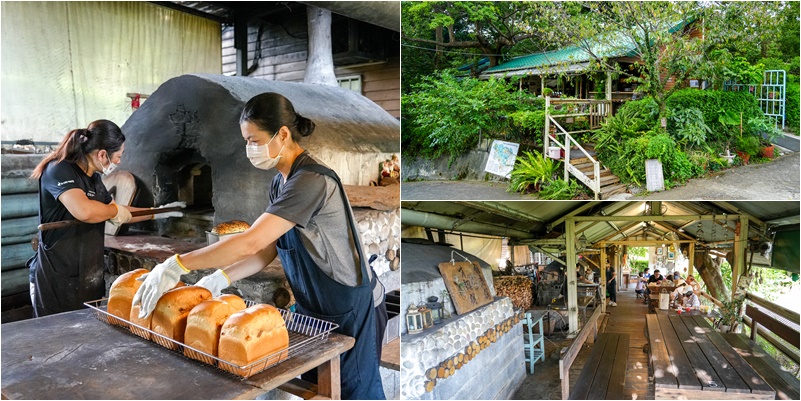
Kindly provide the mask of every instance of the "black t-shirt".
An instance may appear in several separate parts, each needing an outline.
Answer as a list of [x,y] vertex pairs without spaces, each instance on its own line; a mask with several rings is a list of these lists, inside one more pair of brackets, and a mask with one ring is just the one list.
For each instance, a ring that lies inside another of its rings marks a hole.
[[[74,219],[72,215],[58,198],[62,194],[68,190],[75,188],[82,190],[89,199],[98,201],[107,204],[111,203],[112,197],[103,183],[101,173],[94,173],[91,177],[86,175],[80,167],[74,163],[66,161],[58,162],[53,161],[47,165],[40,179],[40,223],[46,223]],[[42,232],[42,239],[49,247],[54,244],[64,235],[70,230],[58,229]]]
[[648,280],[648,283],[655,283],[658,281],[664,280],[664,276],[660,275],[658,278],[654,275],[651,275]]

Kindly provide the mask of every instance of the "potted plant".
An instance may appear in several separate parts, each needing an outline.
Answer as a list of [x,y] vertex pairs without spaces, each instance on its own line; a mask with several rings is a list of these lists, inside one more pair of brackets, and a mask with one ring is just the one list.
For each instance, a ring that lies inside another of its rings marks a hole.
[[719,331],[724,333],[737,330],[740,320],[740,309],[744,299],[736,298],[730,301],[723,301],[723,307],[720,308],[720,318],[717,319],[715,326]]
[[760,155],[767,158],[773,158],[774,154],[774,148],[773,141],[783,133],[776,127],[775,123],[764,117],[759,117],[757,118],[752,118],[748,120],[748,125],[751,131],[759,136],[761,148]]
[[750,159],[750,157],[759,154],[761,147],[759,138],[753,135],[747,135],[747,134],[737,138],[735,145],[736,147],[736,152],[741,158],[746,165]]
[[542,92],[543,96],[544,97],[548,97],[552,95],[554,91],[550,88],[544,88]]

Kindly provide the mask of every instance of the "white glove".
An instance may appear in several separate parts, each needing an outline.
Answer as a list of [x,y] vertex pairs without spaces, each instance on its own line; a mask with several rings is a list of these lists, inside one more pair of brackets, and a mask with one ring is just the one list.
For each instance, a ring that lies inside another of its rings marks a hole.
[[229,278],[225,272],[218,268],[215,272],[200,279],[195,285],[203,287],[207,289],[211,292],[213,297],[216,297],[220,295],[222,290],[230,286],[231,283]]
[[132,305],[141,304],[139,318],[146,318],[155,308],[158,301],[163,293],[175,287],[179,280],[181,275],[188,273],[189,270],[183,267],[176,254],[155,267],[149,272],[136,279],[143,282],[133,299]]
[[133,218],[130,212],[127,208],[128,207],[117,205],[115,202],[114,205],[117,209],[116,215],[112,218],[107,221],[116,226],[119,226],[128,222]]
[[162,205],[157,208],[165,208],[178,207],[185,208],[186,206],[186,202],[181,201],[178,201],[174,202]]

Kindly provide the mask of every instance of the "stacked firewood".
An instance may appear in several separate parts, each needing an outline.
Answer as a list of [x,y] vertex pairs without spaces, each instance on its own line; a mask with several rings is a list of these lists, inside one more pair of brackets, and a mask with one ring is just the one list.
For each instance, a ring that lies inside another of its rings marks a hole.
[[508,297],[512,300],[514,307],[520,309],[528,309],[531,305],[533,301],[532,288],[532,280],[526,276],[516,275],[514,276],[507,276],[497,277],[493,280],[497,295]]

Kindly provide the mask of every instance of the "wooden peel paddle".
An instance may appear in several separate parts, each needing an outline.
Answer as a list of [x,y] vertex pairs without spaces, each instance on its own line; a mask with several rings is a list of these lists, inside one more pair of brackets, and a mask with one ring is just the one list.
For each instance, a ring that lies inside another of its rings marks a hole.
[[[83,223],[85,222],[75,219],[70,220],[66,220],[40,224],[38,227],[39,231],[43,231],[68,227],[74,225]],[[158,208],[135,211],[131,212],[132,217],[152,215],[163,213],[184,210],[179,206],[176,207]]]

